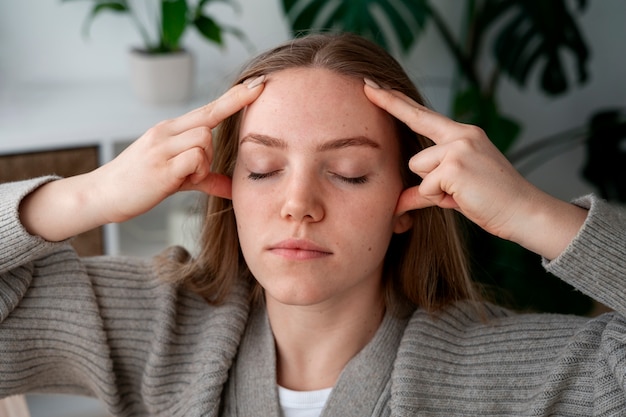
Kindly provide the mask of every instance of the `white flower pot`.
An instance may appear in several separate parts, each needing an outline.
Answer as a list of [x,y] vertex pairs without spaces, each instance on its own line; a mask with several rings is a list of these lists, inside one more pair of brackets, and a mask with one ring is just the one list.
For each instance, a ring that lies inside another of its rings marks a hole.
[[189,52],[185,51],[161,54],[149,54],[133,48],[130,52],[130,60],[131,82],[134,90],[139,99],[149,105],[163,105],[184,103],[190,100],[193,91],[194,79],[194,62],[193,55]]

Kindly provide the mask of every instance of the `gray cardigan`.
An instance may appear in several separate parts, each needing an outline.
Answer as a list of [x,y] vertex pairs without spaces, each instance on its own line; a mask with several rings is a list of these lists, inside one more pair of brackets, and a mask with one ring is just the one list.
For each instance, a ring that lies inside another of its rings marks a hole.
[[[249,310],[246,285],[239,286],[223,306],[210,306],[198,296],[160,282],[149,261],[117,257],[79,258],[67,243],[51,243],[27,234],[18,221],[18,202],[44,179],[0,185],[0,397],[27,392],[72,393],[99,397],[114,416],[279,416],[274,345],[267,318],[262,309]],[[500,415],[626,415],[626,214],[591,196],[577,202],[591,210],[586,223],[574,241],[560,257],[543,265],[551,272],[617,311],[594,319],[546,314],[520,315],[492,305],[486,305],[486,317],[480,317],[471,306],[461,303],[433,317],[420,310],[404,321],[388,313],[373,340],[345,367],[326,405],[323,416]]]

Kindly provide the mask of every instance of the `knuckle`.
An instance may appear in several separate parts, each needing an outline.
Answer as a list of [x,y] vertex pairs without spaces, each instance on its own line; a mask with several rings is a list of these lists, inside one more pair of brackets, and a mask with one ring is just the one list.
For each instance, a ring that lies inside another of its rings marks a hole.
[[144,135],[149,142],[153,143],[157,141],[162,137],[168,135],[171,130],[171,126],[173,122],[172,118],[167,120],[164,120],[159,122],[153,126],[148,129]]
[[189,150],[189,157],[192,162],[196,165],[198,166],[203,165],[206,159],[206,155],[203,149],[196,147],[193,148]]
[[152,149],[154,144],[158,143],[158,139],[162,136],[162,130],[157,126],[153,126],[147,130],[143,136],[142,141],[150,146],[150,149]]
[[159,132],[163,131],[165,132],[169,131],[171,126],[174,122],[174,119],[166,119],[159,122],[153,126],[150,130],[155,132]]
[[211,114],[213,111],[218,102],[218,100],[216,100],[202,106],[200,111],[206,114]]
[[461,158],[451,158],[446,165],[447,178],[456,178],[464,173],[464,168],[465,164]]
[[455,143],[455,147],[457,156],[461,156],[466,155],[471,152],[475,149],[475,139],[471,137],[465,136],[458,139]]
[[486,136],[485,132],[481,127],[474,125],[465,125],[466,134],[468,137],[475,138],[475,139],[482,138]]
[[202,119],[206,120],[210,120],[215,111],[217,101],[217,100],[204,105],[197,110],[198,114]]
[[205,139],[207,139],[211,137],[212,133],[211,129],[207,126],[202,126],[198,128],[198,132],[197,132],[200,138]]

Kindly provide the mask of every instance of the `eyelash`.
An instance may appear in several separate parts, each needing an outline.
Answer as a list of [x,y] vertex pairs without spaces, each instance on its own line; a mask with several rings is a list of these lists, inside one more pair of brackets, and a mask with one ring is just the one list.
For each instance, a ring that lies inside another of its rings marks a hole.
[[276,174],[278,172],[276,171],[270,171],[272,172],[264,173],[260,173],[250,172],[250,174],[248,176],[249,179],[254,180],[260,180],[268,178]]
[[[347,177],[335,174],[333,174],[336,178],[343,182],[350,184],[357,185],[364,184],[369,181],[367,176],[353,177]],[[262,173],[250,172],[248,176],[249,179],[254,181],[266,179],[271,177],[278,173],[278,171],[270,171],[272,172]]]
[[367,176],[353,177],[345,177],[343,176],[335,175],[338,179],[349,184],[359,185],[361,184],[365,184],[368,180]]

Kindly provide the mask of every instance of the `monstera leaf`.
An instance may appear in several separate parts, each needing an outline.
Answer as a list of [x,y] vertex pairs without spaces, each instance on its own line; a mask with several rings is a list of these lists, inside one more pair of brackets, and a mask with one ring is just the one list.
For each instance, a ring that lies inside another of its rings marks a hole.
[[[568,77],[564,62],[564,53],[569,52],[575,60],[578,82],[584,83],[588,76],[586,67],[589,59],[589,50],[565,0],[534,1],[490,0],[484,9],[491,9],[492,13],[491,19],[495,20],[499,17],[505,20],[502,28],[496,36],[493,52],[501,69],[520,85],[525,85],[532,70],[539,67],[542,90],[551,95],[561,94],[569,88]],[[586,6],[586,0],[577,0],[578,8],[582,11]]]
[[479,126],[484,130],[490,139],[499,150],[504,153],[509,149],[521,131],[521,126],[513,119],[501,113],[494,97],[485,97],[475,86],[470,86],[468,89],[458,92],[454,98],[453,109],[454,118],[460,122],[472,124]]
[[[357,33],[374,41],[390,51],[395,45],[405,53],[412,48],[428,22],[432,21],[455,60],[462,76],[471,83],[479,85],[481,77],[477,74],[481,50],[484,43],[489,41],[498,66],[498,70],[507,75],[521,86],[525,86],[531,72],[538,68],[542,90],[551,95],[561,94],[568,90],[569,85],[564,53],[570,53],[576,63],[576,71],[579,83],[584,83],[588,79],[587,68],[589,52],[575,19],[575,9],[584,10],[587,4],[586,0],[569,1],[565,0],[487,0],[458,2],[465,8],[469,30],[459,39],[455,39],[454,32],[429,0],[352,0],[348,1],[330,0],[282,0],[282,5],[295,37],[313,30],[333,30]],[[490,28],[496,28],[495,37],[490,34]]]
[[412,47],[428,20],[429,13],[428,0],[356,0],[344,1],[322,0],[282,0],[283,9],[291,25],[293,35],[298,36],[313,30],[332,30],[356,33],[368,38],[389,50],[398,47],[405,53]]

